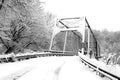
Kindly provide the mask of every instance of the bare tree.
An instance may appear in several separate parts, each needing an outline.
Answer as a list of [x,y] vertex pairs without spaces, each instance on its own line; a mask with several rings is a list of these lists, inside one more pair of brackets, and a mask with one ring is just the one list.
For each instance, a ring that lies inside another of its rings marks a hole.
[[[6,51],[4,52],[6,53],[10,53],[16,50],[17,48],[18,50],[18,46],[20,49],[20,45],[22,47],[24,46],[19,42],[25,38],[27,38],[29,40],[30,34],[30,30],[31,26],[34,26],[33,23],[34,25],[34,21],[32,20],[31,19],[33,10],[32,12],[33,8],[34,9],[33,5],[33,1],[36,1],[34,0],[2,0],[0,5],[3,7],[0,7],[0,38],[1,42],[3,45]],[[33,40],[30,39],[32,41],[28,41],[28,43],[24,44],[25,45],[29,43],[32,43]],[[37,1],[39,0],[35,0]]]
[[51,32],[51,27],[53,26],[54,20],[54,16],[50,13],[46,13],[41,6],[42,3],[38,0],[4,0],[4,2],[2,2],[2,8],[0,10],[0,43],[4,46],[5,50],[4,48],[6,54],[13,52],[20,52],[25,50],[23,49],[29,49],[31,46],[33,50],[37,50],[46,49],[49,47],[49,44]]

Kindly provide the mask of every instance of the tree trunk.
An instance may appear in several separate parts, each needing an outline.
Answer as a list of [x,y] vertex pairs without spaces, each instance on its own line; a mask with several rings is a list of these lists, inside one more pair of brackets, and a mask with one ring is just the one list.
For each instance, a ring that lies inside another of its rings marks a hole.
[[1,5],[5,3],[3,2],[6,0],[2,0],[0,4],[0,10],[1,10],[3,5]]
[[5,54],[7,54],[12,53],[14,49],[12,48],[14,47],[10,47],[6,50]]

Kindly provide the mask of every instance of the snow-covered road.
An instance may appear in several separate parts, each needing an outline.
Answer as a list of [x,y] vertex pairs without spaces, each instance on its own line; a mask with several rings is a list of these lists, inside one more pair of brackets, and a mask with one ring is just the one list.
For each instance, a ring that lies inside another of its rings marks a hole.
[[0,80],[102,80],[99,76],[92,72],[80,62],[80,60],[78,56],[71,56],[69,57],[46,57],[33,59],[20,62],[5,64],[0,64]]

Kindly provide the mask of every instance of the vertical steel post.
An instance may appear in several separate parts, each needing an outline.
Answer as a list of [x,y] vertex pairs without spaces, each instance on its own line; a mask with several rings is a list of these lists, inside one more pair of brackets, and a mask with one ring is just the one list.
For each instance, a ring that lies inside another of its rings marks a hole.
[[65,53],[66,46],[67,36],[68,31],[66,31],[65,35],[65,39],[64,44],[63,53]]
[[90,47],[90,31],[88,27],[87,26],[88,32],[88,50],[87,54],[89,54],[90,50],[89,51]]
[[53,42],[53,41],[55,34],[53,32],[52,36],[49,49],[51,51],[52,46]]
[[52,48],[51,50],[53,42],[53,41],[56,34],[55,33],[55,29],[57,22],[57,20],[55,20],[55,23],[53,29],[54,27],[53,31],[52,36],[50,43],[49,51],[50,50],[51,52]]
[[[85,27],[86,25],[85,20],[85,16],[84,19],[83,26],[81,26],[83,36],[82,34],[82,42],[84,45],[85,39]],[[84,47],[82,47],[82,54],[84,54]]]
[[76,46],[77,50],[76,50],[78,53],[79,49],[79,44],[80,40],[79,42],[79,37],[75,35],[77,40],[76,42],[77,44],[76,43],[77,48]]

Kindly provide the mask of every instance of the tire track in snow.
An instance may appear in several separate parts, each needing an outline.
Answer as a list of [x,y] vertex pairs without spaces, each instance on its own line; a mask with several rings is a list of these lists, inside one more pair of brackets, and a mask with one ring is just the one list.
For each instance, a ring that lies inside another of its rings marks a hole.
[[0,79],[1,80],[16,80],[24,75],[29,72],[34,68],[32,67],[25,67],[27,68],[23,68],[23,69],[11,74]]

